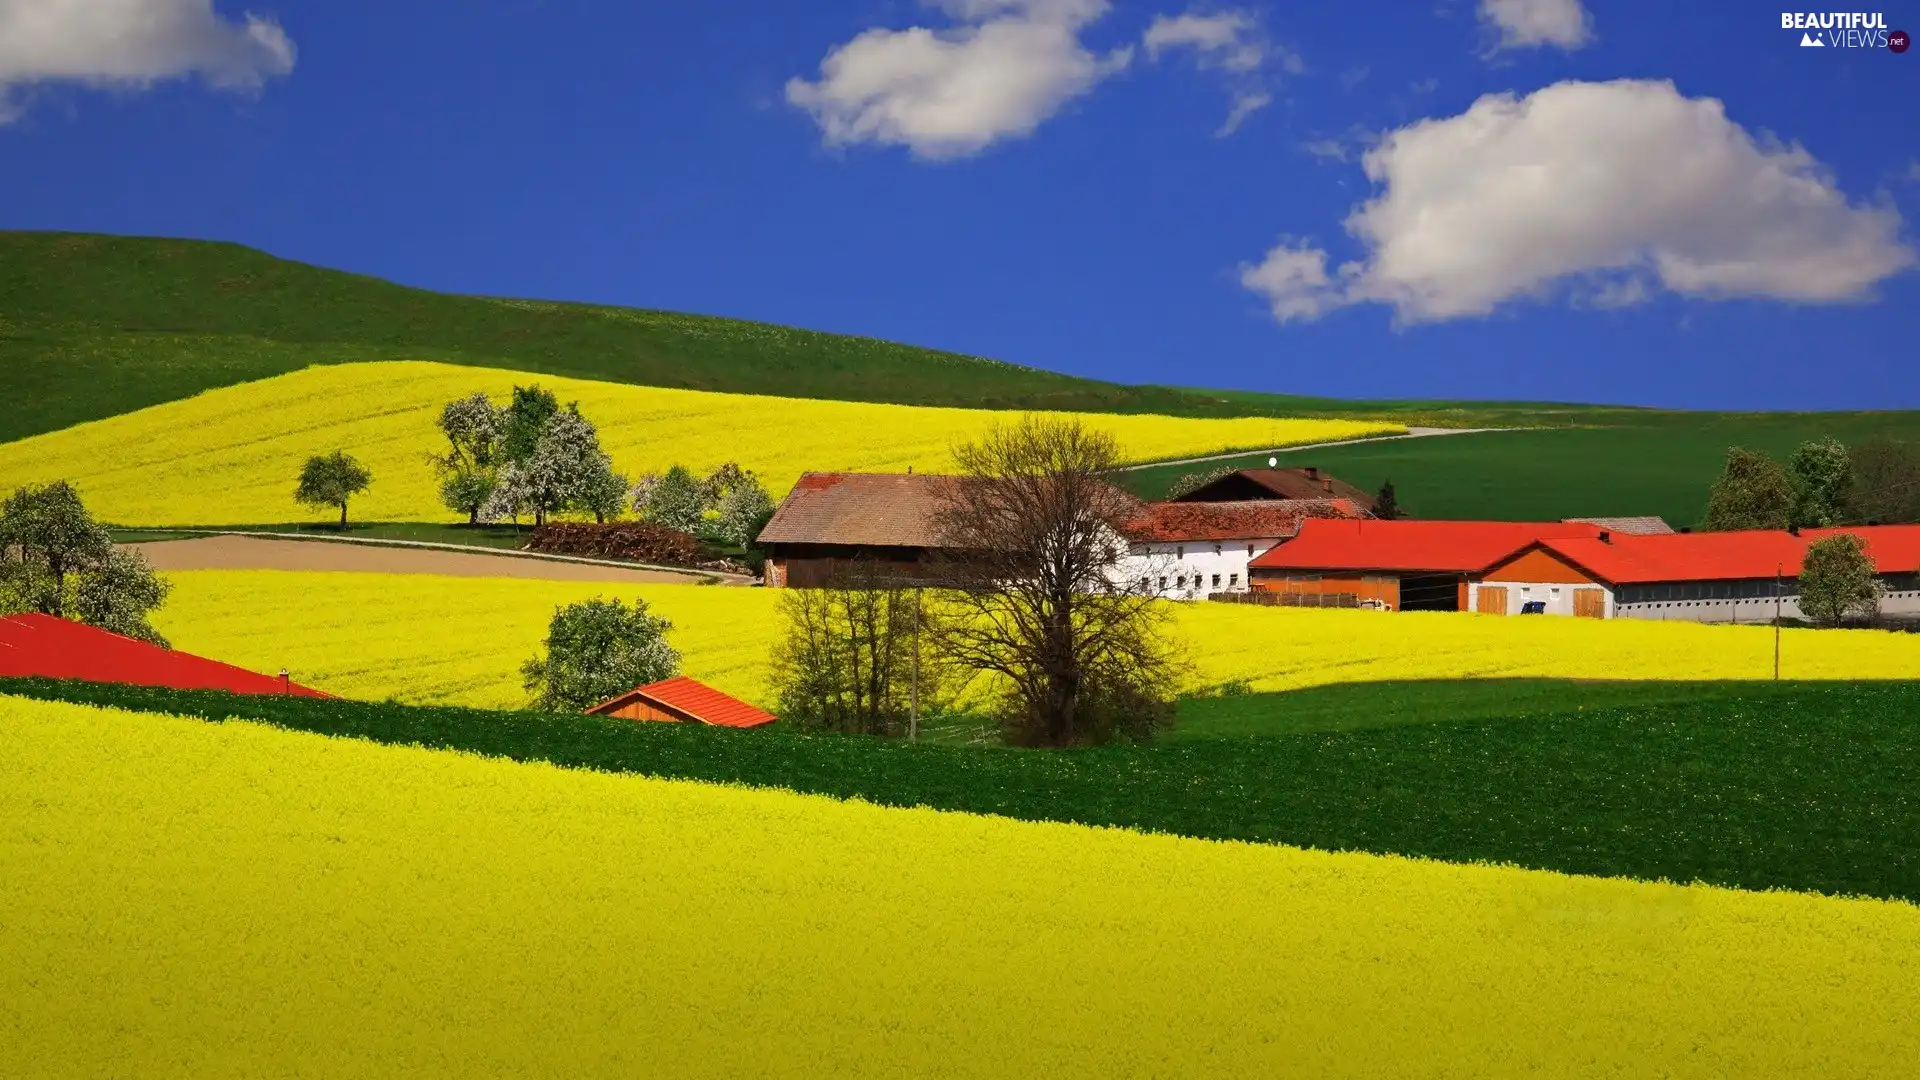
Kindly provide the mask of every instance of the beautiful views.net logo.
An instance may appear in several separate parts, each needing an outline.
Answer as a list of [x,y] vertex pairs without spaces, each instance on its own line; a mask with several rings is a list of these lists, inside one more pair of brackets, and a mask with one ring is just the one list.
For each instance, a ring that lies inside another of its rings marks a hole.
[[1883,12],[1788,12],[1782,14],[1782,28],[1802,31],[1801,47],[1884,48],[1897,53],[1905,52],[1911,41],[1905,31],[1889,29]]

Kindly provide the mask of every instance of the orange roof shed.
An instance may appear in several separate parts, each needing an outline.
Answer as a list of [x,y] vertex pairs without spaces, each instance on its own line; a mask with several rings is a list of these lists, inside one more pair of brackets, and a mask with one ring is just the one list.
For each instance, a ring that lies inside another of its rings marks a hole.
[[732,697],[687,676],[676,676],[668,679],[638,687],[589,708],[587,714],[653,721],[693,723],[732,728],[751,728],[774,722],[777,717],[748,703]]

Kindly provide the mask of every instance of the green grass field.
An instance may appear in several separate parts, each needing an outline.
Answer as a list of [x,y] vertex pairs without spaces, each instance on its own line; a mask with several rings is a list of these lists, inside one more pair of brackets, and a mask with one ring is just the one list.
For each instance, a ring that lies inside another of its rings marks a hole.
[[891,403],[1207,416],[1287,415],[1281,399],[1112,384],[984,359],[881,341],[728,319],[644,310],[442,294],[280,259],[240,245],[189,240],[0,231],[0,363],[9,372],[9,392],[0,403],[0,443],[185,397],[203,390],[282,374],[314,364],[401,359],[435,360],[641,385]]
[[[1385,699],[1484,709],[1503,696],[1521,715],[1329,730],[1332,697],[1305,695],[1303,712],[1322,711],[1321,729],[1260,738],[1205,738],[1162,745],[1056,752],[941,746],[774,730],[742,732],[569,716],[186,692],[8,679],[0,691],[218,719],[246,717],[300,730],[610,771],[784,788],[899,806],[922,806],[1228,839],[1510,864],[1575,873],[1920,899],[1920,724],[1920,683],[1730,686],[1682,699],[1543,713],[1536,689],[1495,688],[1473,705],[1444,691],[1382,690]],[[1293,695],[1266,695],[1272,724],[1285,724]],[[1380,698],[1354,687],[1347,712],[1365,715]]]
[[[1579,516],[1659,514],[1676,527],[1694,525],[1703,514],[1710,487],[1721,471],[1728,446],[1738,444],[1785,458],[1800,442],[1830,435],[1850,445],[1877,434],[1920,440],[1920,412],[1646,415],[1629,426],[1509,431],[1364,443],[1279,454],[1283,466],[1316,465],[1370,492],[1392,479],[1400,505],[1410,515],[1436,519],[1553,520]],[[1251,455],[1206,465],[1156,467],[1123,473],[1121,482],[1144,497],[1157,498],[1180,476],[1221,466],[1265,467],[1268,455]]]
[[1410,725],[1552,716],[1627,707],[1647,708],[1721,701],[1763,702],[1777,696],[1794,698],[1820,687],[1808,682],[1721,681],[1685,682],[1618,680],[1505,678],[1499,679],[1423,680],[1337,684],[1279,693],[1248,693],[1187,699],[1181,703],[1174,741],[1193,741],[1293,735]]

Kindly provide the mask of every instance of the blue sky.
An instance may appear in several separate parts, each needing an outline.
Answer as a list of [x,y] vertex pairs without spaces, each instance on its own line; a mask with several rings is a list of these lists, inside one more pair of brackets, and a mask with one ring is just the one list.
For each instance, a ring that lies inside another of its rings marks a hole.
[[[69,0],[0,0],[0,225],[238,240],[287,257],[451,291],[591,301],[719,314],[899,340],[1111,379],[1364,397],[1495,397],[1731,408],[1920,407],[1914,223],[1920,215],[1920,51],[1802,46],[1772,5],[1510,0],[1185,5],[1175,0],[764,0],[687,4],[520,0],[262,0],[252,9],[204,0],[95,0],[95,20],[64,19]],[[1919,6],[1884,12],[1889,29],[1920,28]]]

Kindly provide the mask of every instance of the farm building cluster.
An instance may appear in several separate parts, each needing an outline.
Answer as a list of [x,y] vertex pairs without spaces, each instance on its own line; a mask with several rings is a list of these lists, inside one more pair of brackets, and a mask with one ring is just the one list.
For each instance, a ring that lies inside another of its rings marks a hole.
[[[1279,605],[1740,622],[1800,617],[1796,578],[1810,543],[1843,531],[1858,536],[1881,578],[1883,614],[1920,614],[1920,525],[1698,533],[1675,530],[1659,517],[1598,517],[1551,522],[1430,521],[1377,518],[1373,496],[1313,468],[1236,471],[1165,502],[1138,502],[1124,530],[1123,578],[1129,587],[1171,599],[1235,599]],[[943,475],[816,472],[803,475],[758,538],[768,555],[765,583],[775,587],[819,587],[857,565],[897,581],[922,580],[941,552],[937,515],[960,479]]]

